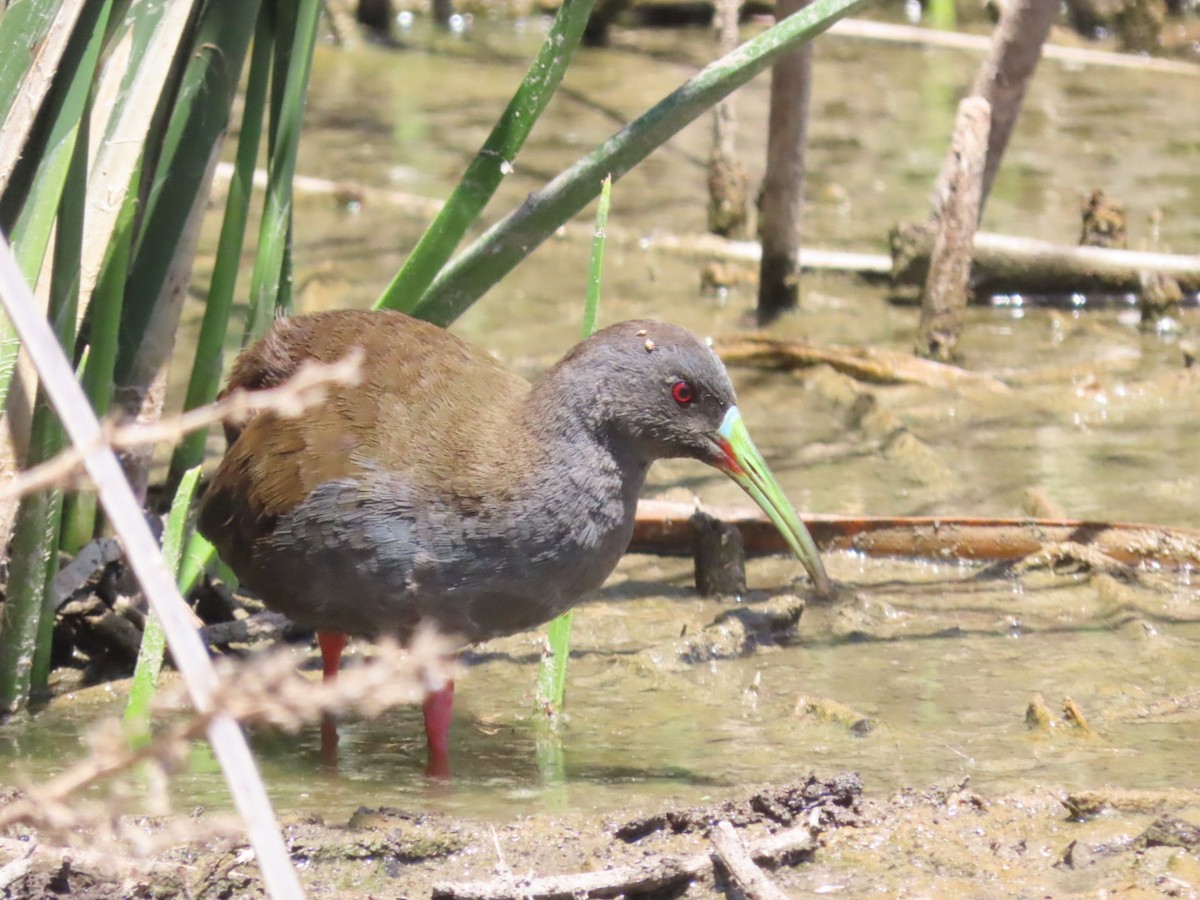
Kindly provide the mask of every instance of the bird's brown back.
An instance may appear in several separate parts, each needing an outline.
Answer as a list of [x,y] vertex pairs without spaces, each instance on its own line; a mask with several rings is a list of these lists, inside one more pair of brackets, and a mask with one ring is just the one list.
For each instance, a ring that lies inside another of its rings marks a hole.
[[513,449],[490,446],[495,436],[512,431],[501,426],[513,419],[529,389],[528,383],[496,362],[490,355],[437,327],[395,312],[337,311],[281,320],[257,343],[242,353],[234,365],[227,389],[267,389],[288,380],[306,360],[334,363],[357,346],[365,352],[359,384],[334,387],[327,401],[292,419],[261,412],[232,434],[235,439],[208,488],[199,514],[199,528],[236,571],[248,560],[256,541],[271,532],[278,517],[289,512],[321,483],[364,476],[381,470],[437,487],[439,496],[467,507],[489,487],[497,461]]

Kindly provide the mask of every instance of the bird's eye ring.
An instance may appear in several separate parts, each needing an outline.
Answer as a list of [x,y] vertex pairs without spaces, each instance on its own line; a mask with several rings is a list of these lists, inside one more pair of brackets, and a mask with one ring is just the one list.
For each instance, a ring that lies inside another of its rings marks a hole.
[[692,387],[687,381],[679,380],[672,385],[671,393],[674,400],[681,406],[688,406],[695,400],[695,393]]

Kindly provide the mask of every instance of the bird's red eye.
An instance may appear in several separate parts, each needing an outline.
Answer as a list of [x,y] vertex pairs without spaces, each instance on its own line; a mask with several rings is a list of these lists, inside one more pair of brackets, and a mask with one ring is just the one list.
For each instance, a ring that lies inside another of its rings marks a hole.
[[684,406],[690,405],[694,399],[694,392],[692,387],[687,381],[676,381],[672,388],[672,397],[679,405]]

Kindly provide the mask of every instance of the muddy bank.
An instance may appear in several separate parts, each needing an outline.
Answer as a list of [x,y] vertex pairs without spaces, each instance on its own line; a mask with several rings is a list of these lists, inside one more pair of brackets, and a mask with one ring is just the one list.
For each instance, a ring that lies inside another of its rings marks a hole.
[[[318,814],[286,822],[288,845],[311,897],[427,897],[616,896],[635,890],[658,896],[740,895],[711,838],[718,822],[728,822],[761,865],[760,875],[794,897],[812,894],[1023,897],[1120,892],[1125,896],[1195,896],[1200,890],[1200,792],[1189,789],[1155,792],[1104,790],[1087,792],[1031,786],[1030,792],[985,796],[965,782],[904,791],[887,798],[864,797],[858,776],[845,774],[822,780],[813,776],[788,785],[731,791],[705,805],[630,809],[613,814],[520,815],[497,824],[464,817],[362,807],[346,821],[324,822]],[[189,843],[147,859],[88,845],[62,850],[41,846],[35,833],[0,842],[0,886],[8,897],[250,897],[263,895],[251,851],[238,840],[217,838]],[[180,827],[180,822],[143,819],[130,825],[147,833]],[[196,830],[206,829],[210,815],[199,809],[183,822]],[[773,855],[755,851],[783,835],[789,848]]]

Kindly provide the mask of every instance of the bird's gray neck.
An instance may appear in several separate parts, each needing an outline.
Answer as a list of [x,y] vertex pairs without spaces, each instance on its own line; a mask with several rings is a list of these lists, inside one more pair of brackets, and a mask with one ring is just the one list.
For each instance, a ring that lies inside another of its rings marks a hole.
[[523,427],[515,430],[532,440],[527,452],[541,463],[536,467],[542,474],[544,489],[536,492],[551,502],[562,504],[577,495],[592,512],[601,512],[599,506],[617,504],[625,515],[632,516],[650,464],[628,441],[623,441],[597,413],[594,398],[595,386],[569,377],[555,377],[567,374],[556,369],[543,381],[533,387],[520,412]]
[[510,452],[504,464],[523,468],[520,480],[524,487],[515,503],[528,504],[532,513],[526,521],[537,521],[541,530],[536,543],[556,547],[561,559],[574,560],[558,576],[567,593],[592,591],[602,583],[626,549],[632,536],[637,500],[650,464],[621,445],[588,412],[587,398],[572,399],[580,384],[550,378],[534,387],[519,413],[521,427],[512,430],[525,445]]

